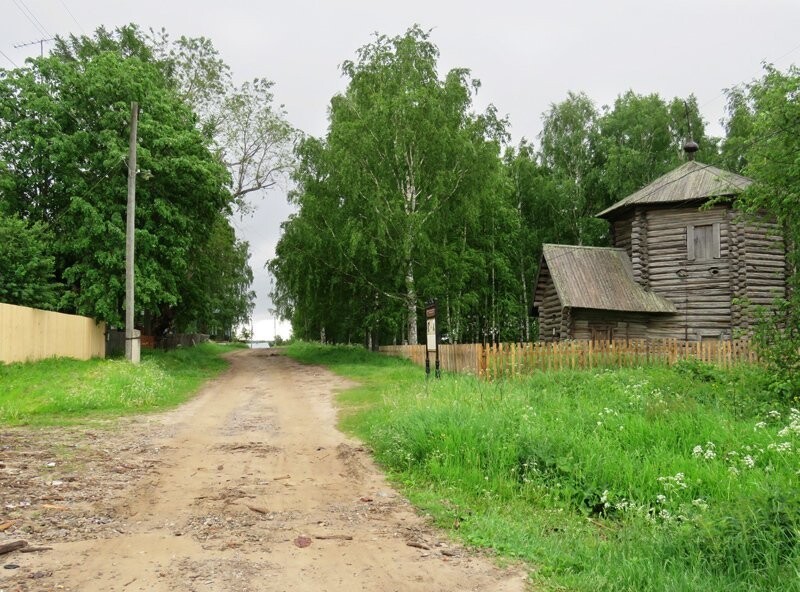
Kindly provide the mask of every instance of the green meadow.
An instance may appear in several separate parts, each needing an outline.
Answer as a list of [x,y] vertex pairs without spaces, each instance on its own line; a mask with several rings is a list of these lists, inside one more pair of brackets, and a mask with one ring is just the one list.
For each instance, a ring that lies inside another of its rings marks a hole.
[[141,364],[135,366],[122,359],[95,359],[84,361],[62,358],[56,358],[34,362],[0,365],[0,425],[46,425],[79,423],[87,420],[163,410],[183,403],[207,380],[221,373],[229,364],[221,355],[241,346],[208,343],[190,348],[181,348],[166,352],[159,350],[144,350]]
[[362,385],[339,395],[342,427],[364,439],[400,489],[438,525],[468,544],[494,550],[499,557],[524,561],[538,590],[710,591],[800,590],[800,411],[773,403],[767,393],[767,378],[759,368],[743,366],[726,372],[696,362],[646,368],[540,373],[523,380],[488,382],[469,376],[444,374],[441,380],[425,380],[423,370],[406,362],[351,348],[298,343],[289,347],[288,354],[303,362],[323,364]]

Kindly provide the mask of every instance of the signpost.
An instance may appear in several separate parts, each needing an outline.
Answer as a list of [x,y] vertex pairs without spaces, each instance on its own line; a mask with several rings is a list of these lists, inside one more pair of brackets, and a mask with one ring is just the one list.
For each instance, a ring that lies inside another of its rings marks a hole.
[[436,301],[429,301],[426,306],[426,372],[426,376],[430,376],[430,353],[435,351],[435,377],[440,379],[440,365],[438,343],[438,338],[436,324]]

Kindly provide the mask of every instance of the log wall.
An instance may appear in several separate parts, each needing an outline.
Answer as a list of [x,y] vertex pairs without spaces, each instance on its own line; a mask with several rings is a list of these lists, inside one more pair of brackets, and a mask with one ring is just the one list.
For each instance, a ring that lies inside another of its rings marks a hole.
[[[743,238],[744,248],[744,256],[740,263],[745,275],[744,295],[748,302],[757,306],[770,306],[777,297],[786,297],[786,247],[781,227],[776,223],[763,220],[745,222]],[[751,322],[750,317],[745,317],[745,324]]]
[[593,329],[601,330],[606,326],[614,332],[608,338],[612,340],[633,340],[646,339],[649,318],[647,314],[641,313],[631,313],[612,311],[603,311],[584,309],[573,309],[572,314],[573,320],[572,339],[579,340],[594,340],[596,333]]
[[[683,339],[692,341],[706,339],[730,339],[732,335],[730,236],[728,209],[724,206],[717,206],[706,210],[699,210],[695,207],[662,209],[651,209],[646,212],[646,261],[648,288],[673,302],[678,310],[677,314],[652,318],[648,333],[649,337],[655,339]],[[690,250],[687,245],[687,238],[691,237],[688,228],[701,225],[712,225],[719,228],[719,258],[689,260]]]
[[562,307],[556,291],[555,286],[546,264],[543,260],[533,304],[539,311],[539,340],[546,342],[557,341],[561,337],[563,318]]
[[617,248],[624,248],[630,259],[632,257],[631,240],[632,220],[632,216],[628,216],[616,220],[611,224],[612,240],[612,245]]

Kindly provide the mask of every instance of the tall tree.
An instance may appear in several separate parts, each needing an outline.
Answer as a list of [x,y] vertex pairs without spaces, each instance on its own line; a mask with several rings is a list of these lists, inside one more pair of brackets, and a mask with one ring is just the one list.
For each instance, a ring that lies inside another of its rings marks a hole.
[[233,329],[249,320],[253,309],[255,294],[251,289],[253,273],[249,265],[249,246],[247,242],[239,240],[226,216],[218,214],[215,221],[209,227],[199,248],[193,248],[188,257],[186,280],[183,284],[181,299],[176,308],[175,315],[177,325],[189,331],[231,336]]
[[[297,229],[308,223],[322,236],[329,237],[329,252],[334,252],[342,281],[350,277],[358,288],[356,307],[364,318],[380,324],[396,318],[393,304],[402,303],[405,329],[402,336],[410,343],[417,343],[421,288],[429,295],[425,282],[444,272],[435,254],[451,241],[453,225],[442,222],[479,199],[496,180],[499,169],[497,140],[504,134],[504,126],[491,109],[479,117],[471,114],[472,101],[478,86],[464,69],[451,70],[442,80],[437,73],[438,50],[424,30],[415,26],[399,37],[380,36],[359,50],[357,60],[344,62],[342,69],[349,82],[346,91],[331,100],[329,132],[323,142],[314,141],[301,155],[309,161],[300,166],[298,198],[301,213],[289,223]],[[280,244],[275,269],[290,272],[281,260],[283,250]],[[290,281],[278,273],[279,290],[289,288]],[[295,233],[289,228],[282,242]],[[325,215],[311,215],[315,209]]]
[[209,41],[181,39],[176,46],[182,49],[163,58],[162,50],[133,25],[110,32],[100,28],[94,37],[59,39],[51,57],[29,61],[27,67],[0,73],[0,181],[0,209],[20,216],[35,228],[42,224],[54,238],[47,243],[48,255],[55,257],[55,278],[66,287],[57,307],[119,324],[122,317],[124,221],[129,103],[136,99],[143,108],[140,112],[136,235],[137,321],[152,331],[231,325],[248,315],[253,302],[247,244],[236,240],[226,220],[235,202],[228,171],[201,117],[191,108],[222,101],[218,94],[228,73]]
[[602,154],[603,167],[602,184],[607,194],[606,206],[630,194],[679,165],[684,159],[683,147],[689,138],[699,144],[703,161],[712,165],[716,160],[716,141],[706,136],[704,122],[699,113],[696,98],[692,95],[686,99],[674,98],[668,103],[657,94],[641,95],[628,91],[617,98],[612,109],[606,108],[599,121],[601,142],[599,149]]
[[195,126],[193,113],[172,91],[158,68],[135,57],[123,58],[117,53],[103,52],[81,60],[66,60],[56,57],[35,59],[28,68],[6,72],[0,83],[0,153],[8,168],[1,172],[4,199],[13,210],[32,222],[46,223],[54,234],[53,252],[56,257],[58,278],[67,285],[61,307],[119,324],[123,289],[127,135],[130,101],[136,100],[143,106],[139,129],[139,164],[144,172],[137,188],[137,302],[142,309],[157,317],[180,300],[187,256],[219,212],[226,210],[231,195],[226,191],[227,173]]
[[507,150],[504,161],[509,197],[516,210],[516,231],[513,236],[514,245],[512,255],[518,275],[520,336],[525,341],[532,340],[536,334],[535,327],[531,327],[529,319],[534,278],[537,272],[543,243],[564,243],[573,235],[568,222],[561,214],[562,203],[551,171],[541,163],[532,145],[523,139],[516,149]]
[[57,303],[59,287],[54,280],[54,257],[48,253],[48,246],[52,238],[42,223],[29,224],[15,216],[4,216],[0,210],[0,302],[45,309],[54,309]]
[[540,160],[549,172],[560,196],[559,215],[567,224],[568,234],[563,239],[580,244],[592,244],[598,241],[604,229],[592,216],[603,202],[598,184],[600,157],[598,150],[599,131],[598,126],[599,113],[593,101],[586,94],[570,92],[565,100],[557,104],[552,104],[549,110],[542,116],[543,128],[540,134]]
[[293,164],[293,151],[298,132],[288,123],[283,105],[276,105],[272,91],[273,83],[266,79],[260,78],[235,86],[229,69],[210,39],[203,37],[194,38],[182,36],[174,41],[164,29],[144,31],[134,23],[109,31],[101,26],[93,37],[73,35],[57,39],[53,55],[64,60],[85,61],[106,52],[116,53],[124,58],[135,58],[153,65],[161,72],[163,79],[196,114],[196,125],[209,140],[229,170],[234,203],[243,213],[250,210],[246,196],[265,192],[286,177]]
[[799,262],[798,247],[800,239],[800,217],[797,206],[800,201],[800,103],[800,67],[791,66],[784,72],[768,64],[764,77],[748,85],[748,101],[753,114],[746,124],[752,126],[749,140],[742,146],[746,165],[743,172],[757,181],[744,194],[741,204],[752,211],[766,210],[776,217],[784,226],[788,235],[795,272]]
[[743,86],[737,86],[727,91],[726,116],[724,120],[725,136],[720,148],[720,163],[725,169],[742,174],[747,166],[747,151],[748,145],[753,139],[755,116],[754,108],[747,88]]

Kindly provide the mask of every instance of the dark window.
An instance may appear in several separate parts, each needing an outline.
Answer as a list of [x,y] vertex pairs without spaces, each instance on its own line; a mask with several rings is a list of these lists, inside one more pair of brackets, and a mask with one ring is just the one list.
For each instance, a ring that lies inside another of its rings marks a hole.
[[693,225],[687,227],[687,260],[705,261],[720,258],[720,227],[719,223],[703,225]]

